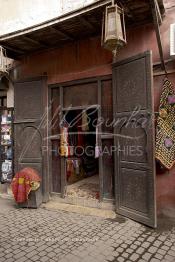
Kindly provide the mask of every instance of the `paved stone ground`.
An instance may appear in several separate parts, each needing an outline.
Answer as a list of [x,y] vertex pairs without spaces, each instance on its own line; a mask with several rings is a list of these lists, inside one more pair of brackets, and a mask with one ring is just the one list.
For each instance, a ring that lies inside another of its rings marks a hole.
[[121,218],[107,219],[97,217],[62,211],[49,210],[42,208],[37,210],[21,209],[14,208],[12,205],[6,207],[6,203],[1,198],[0,203],[0,262],[18,262],[31,261],[52,262],[56,261],[63,262],[96,262],[115,261],[119,262],[126,261],[149,261],[153,262],[160,261],[166,262],[171,261],[175,261],[175,226],[171,225],[170,221],[163,220],[160,230],[152,230],[144,226],[130,220]]

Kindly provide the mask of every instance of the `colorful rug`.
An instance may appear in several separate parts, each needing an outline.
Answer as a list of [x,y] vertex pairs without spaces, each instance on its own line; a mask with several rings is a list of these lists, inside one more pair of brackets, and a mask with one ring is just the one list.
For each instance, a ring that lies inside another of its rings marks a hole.
[[163,89],[160,100],[159,113],[159,115],[157,119],[156,136],[156,157],[161,163],[164,166],[168,169],[171,169],[175,162],[175,92],[171,83],[168,79],[165,79],[163,86]]

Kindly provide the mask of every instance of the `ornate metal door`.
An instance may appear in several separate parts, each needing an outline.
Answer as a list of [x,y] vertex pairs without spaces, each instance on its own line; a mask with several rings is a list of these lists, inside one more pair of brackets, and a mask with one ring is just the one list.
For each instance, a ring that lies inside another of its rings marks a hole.
[[47,158],[48,153],[47,138],[47,93],[46,79],[44,78],[33,79],[33,80],[17,82],[14,88],[15,92],[14,121],[14,137],[15,159],[15,170],[16,172],[20,170],[25,167],[32,167],[38,171],[42,178],[42,185],[43,201],[47,201],[48,197],[48,193],[47,170],[48,169]]
[[156,211],[155,188],[155,170],[154,147],[154,118],[153,103],[152,80],[152,59],[151,52],[147,52],[113,64],[114,117],[115,121],[114,126],[115,156],[115,179],[116,207],[117,213],[138,221],[152,227],[156,227]]

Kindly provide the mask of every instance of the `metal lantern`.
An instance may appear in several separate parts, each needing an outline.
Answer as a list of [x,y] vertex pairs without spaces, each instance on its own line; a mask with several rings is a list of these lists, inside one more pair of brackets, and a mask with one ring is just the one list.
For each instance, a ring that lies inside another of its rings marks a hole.
[[6,51],[1,45],[0,47],[0,73],[7,73],[7,60]]
[[125,25],[124,14],[124,10],[116,4],[115,6],[114,1],[112,1],[112,5],[111,6],[107,6],[106,9],[103,20],[102,37],[102,45],[103,47],[112,51],[119,49],[125,45],[126,43],[126,36]]

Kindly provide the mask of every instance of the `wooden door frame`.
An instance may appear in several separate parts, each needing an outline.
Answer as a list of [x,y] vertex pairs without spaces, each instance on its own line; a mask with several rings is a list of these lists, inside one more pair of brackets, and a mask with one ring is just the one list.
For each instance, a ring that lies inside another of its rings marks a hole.
[[[109,80],[113,79],[112,78],[112,74],[108,74],[110,75],[100,76],[94,77],[81,79],[65,82],[58,83],[56,84],[52,84],[48,86],[48,105],[50,104],[51,100],[52,93],[52,89],[56,88],[60,88],[60,107],[62,108],[62,112],[60,115],[60,121],[62,117],[62,114],[65,108],[63,106],[63,89],[70,86],[83,84],[90,83],[97,83],[97,89],[98,87],[97,94],[98,92],[97,99],[97,104],[94,106],[99,106],[98,115],[98,117],[101,117],[101,110],[102,102],[101,104],[102,98],[101,99],[102,89],[102,81]],[[102,156],[100,156],[99,159],[99,177],[100,197],[100,201],[103,201],[103,167]],[[63,156],[61,159],[61,193],[57,194],[62,196],[60,197],[64,197],[65,185],[65,173],[64,175],[65,169],[65,162]],[[50,183],[49,187],[51,190],[52,176],[52,156],[50,152],[49,157],[49,183]],[[99,139],[100,147],[102,144],[102,139],[103,139],[107,138],[101,135],[101,126],[99,132],[100,134]],[[50,138],[48,142],[49,144],[49,149],[51,149],[51,140]],[[51,117],[51,112],[49,112],[49,116],[48,120],[50,123]],[[51,131],[49,127],[48,133],[49,137],[51,135]],[[110,138],[114,137],[113,136],[112,134]],[[82,108],[86,108],[84,107],[82,106]],[[60,139],[58,136],[58,140]]]

